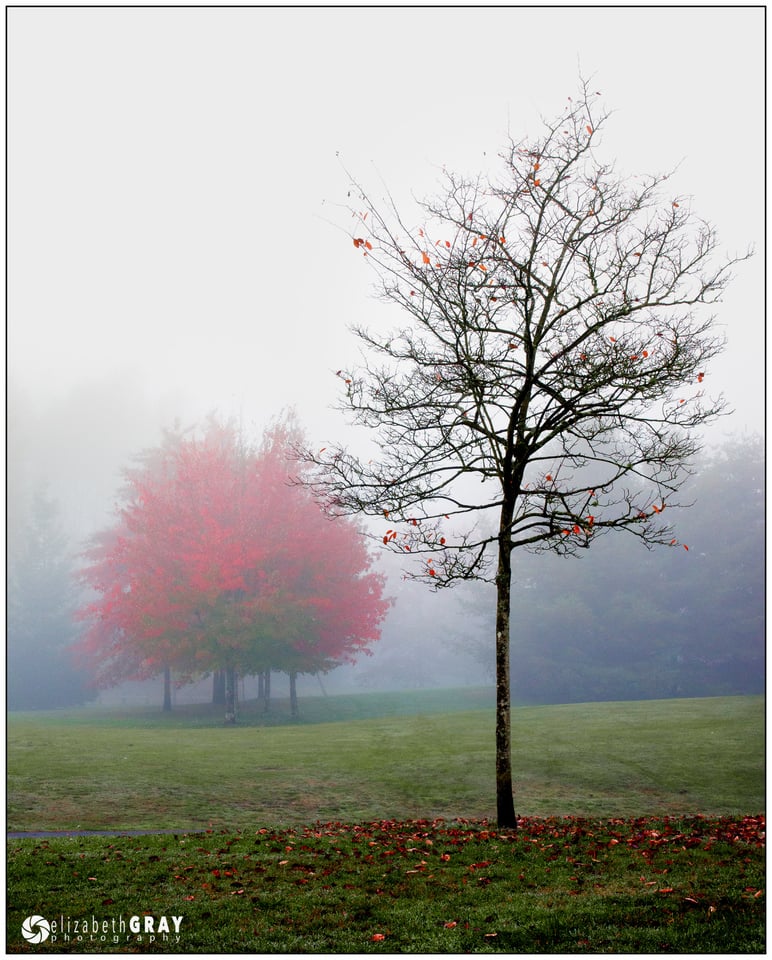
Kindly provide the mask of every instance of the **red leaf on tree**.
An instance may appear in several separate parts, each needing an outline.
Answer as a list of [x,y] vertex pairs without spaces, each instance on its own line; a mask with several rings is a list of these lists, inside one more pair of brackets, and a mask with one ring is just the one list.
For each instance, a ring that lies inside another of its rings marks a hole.
[[[302,439],[283,423],[267,434],[261,452],[248,453],[233,429],[213,423],[201,439],[176,440],[152,452],[146,467],[128,473],[127,494],[116,526],[96,538],[81,574],[83,582],[97,591],[98,598],[84,609],[82,618],[88,626],[79,647],[102,685],[154,676],[167,665],[179,671],[198,673],[222,668],[225,656],[236,656],[239,671],[255,669],[262,655],[253,623],[290,621],[300,611],[309,611],[315,625],[307,640],[298,643],[296,634],[277,638],[293,661],[315,668],[333,660],[350,659],[376,639],[388,605],[382,606],[383,579],[367,571],[371,562],[355,528],[348,520],[330,523],[306,488],[288,485],[291,446]],[[280,593],[271,584],[282,583]]]

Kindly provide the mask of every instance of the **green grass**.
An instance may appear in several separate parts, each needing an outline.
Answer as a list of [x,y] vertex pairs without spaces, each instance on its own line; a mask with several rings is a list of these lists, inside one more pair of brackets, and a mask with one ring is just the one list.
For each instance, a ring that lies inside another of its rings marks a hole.
[[[258,828],[191,835],[10,841],[9,845],[7,947],[12,953],[199,953],[564,953],[736,953],[765,951],[763,818],[676,818],[634,821],[527,818],[517,832],[499,832],[483,823],[431,821],[315,824],[306,828]],[[35,914],[63,925],[42,945],[28,944],[20,935],[24,918]],[[179,918],[179,941],[157,932],[162,916],[173,932],[173,917]],[[153,933],[135,933],[132,923],[151,921]]]
[[[7,733],[9,830],[172,829],[170,835],[9,839],[7,950],[13,953],[304,953],[561,953],[764,952],[764,703],[760,696],[516,708],[513,712],[514,765],[521,825],[517,832],[498,831],[485,820],[494,814],[493,717],[489,690],[304,700],[302,721],[291,721],[285,703],[267,720],[248,704],[241,727],[228,728],[210,707],[186,707],[169,716],[144,708],[10,715]],[[42,945],[28,943],[21,935],[22,921],[35,914],[66,925]],[[180,940],[156,930],[160,917],[181,917]],[[134,933],[132,918],[153,923],[154,932]],[[82,941],[74,923],[90,927]]]
[[[436,699],[421,694],[426,713],[397,717],[394,701],[380,694],[380,718],[313,723],[307,719],[315,711],[367,712],[354,698],[318,698],[324,705],[302,702],[306,722],[258,726],[258,715],[237,728],[226,728],[210,708],[190,709],[165,717],[158,711],[80,711],[10,715],[7,728],[8,830],[248,828],[257,823],[290,825],[333,820],[352,822],[380,819],[490,818],[494,816],[494,717],[492,708],[437,713],[430,708],[448,702],[450,694],[437,694]],[[679,813],[728,814],[759,813],[764,807],[764,704],[760,696],[521,707],[512,710],[517,812],[530,815],[633,816]],[[466,706],[460,691],[454,705]]]
[[[467,687],[452,689],[413,690],[397,692],[376,692],[303,697],[299,701],[299,718],[291,717],[289,698],[273,697],[269,712],[265,712],[261,701],[251,700],[239,704],[239,726],[315,725],[319,723],[452,712],[488,708],[494,705],[494,692],[492,688]],[[17,712],[11,717],[40,720],[53,718],[56,723],[72,723],[104,726],[165,728],[222,727],[224,707],[205,703],[176,705],[170,713],[162,713],[159,706],[89,706],[80,710]]]

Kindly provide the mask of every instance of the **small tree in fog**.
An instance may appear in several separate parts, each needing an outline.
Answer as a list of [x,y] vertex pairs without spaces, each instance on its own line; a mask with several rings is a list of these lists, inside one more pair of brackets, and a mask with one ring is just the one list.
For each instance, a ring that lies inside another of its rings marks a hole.
[[78,671],[68,648],[74,637],[73,613],[76,589],[73,579],[73,566],[67,539],[62,529],[59,504],[41,488],[33,496],[29,516],[19,539],[10,541],[8,555],[7,652],[7,694],[9,709],[45,709],[81,704],[95,695],[88,690],[88,677],[85,671]]
[[715,266],[716,236],[711,226],[695,217],[687,200],[667,193],[668,176],[622,178],[595,153],[607,115],[596,106],[597,98],[585,88],[537,139],[506,146],[501,180],[469,179],[446,172],[441,195],[420,205],[422,218],[415,226],[403,217],[390,196],[379,202],[356,182],[351,185],[354,249],[377,274],[380,297],[399,307],[407,319],[396,327],[354,328],[367,353],[363,367],[338,373],[346,387],[342,408],[375,434],[381,456],[363,461],[339,447],[305,455],[319,467],[316,483],[333,510],[365,513],[383,520],[382,541],[387,548],[417,558],[409,575],[439,588],[475,578],[496,582],[496,782],[498,821],[501,827],[516,827],[512,785],[510,725],[510,589],[513,551],[520,548],[574,555],[611,530],[624,531],[646,544],[678,545],[667,521],[675,496],[700,445],[693,431],[722,412],[724,404],[704,394],[707,364],[723,347],[702,307],[718,300],[736,260]]

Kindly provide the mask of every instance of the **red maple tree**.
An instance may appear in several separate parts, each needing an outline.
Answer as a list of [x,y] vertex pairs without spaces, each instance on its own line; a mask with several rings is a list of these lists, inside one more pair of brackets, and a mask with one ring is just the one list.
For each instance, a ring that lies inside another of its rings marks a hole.
[[390,603],[383,597],[384,577],[370,570],[371,559],[358,526],[346,519],[329,520],[306,487],[289,482],[294,468],[290,451],[301,440],[297,426],[287,418],[268,431],[259,450],[247,448],[234,428],[211,421],[200,439],[171,436],[130,472],[114,526],[94,537],[79,576],[95,595],[78,614],[86,626],[77,650],[93,667],[98,684],[108,686],[126,679],[143,679],[165,672],[168,681],[165,706],[169,707],[168,679],[173,669],[184,680],[223,670],[226,677],[226,720],[234,722],[236,677],[274,670],[289,672],[295,709],[294,682],[297,673],[325,671],[370,650]]

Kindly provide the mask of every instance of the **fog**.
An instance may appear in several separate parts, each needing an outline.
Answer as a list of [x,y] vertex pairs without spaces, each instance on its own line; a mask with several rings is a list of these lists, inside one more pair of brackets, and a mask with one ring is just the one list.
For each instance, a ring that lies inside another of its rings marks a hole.
[[[349,325],[401,318],[374,301],[366,261],[352,253],[345,210],[348,170],[377,191],[389,190],[402,207],[433,192],[442,166],[465,173],[494,170],[505,138],[531,135],[575,93],[579,71],[591,78],[614,113],[600,149],[625,174],[673,170],[672,193],[692,196],[695,210],[716,226],[727,256],[764,243],[764,50],[763,9],[222,9],[14,8],[8,11],[8,503],[9,565],[22,548],[35,492],[46,486],[72,551],[109,521],[123,470],[138,451],[159,442],[164,426],[197,424],[211,411],[237,419],[255,440],[280,411],[293,406],[312,444],[339,441],[367,444],[333,408],[341,384],[334,372],[360,359]],[[490,682],[486,666],[454,639],[468,608],[463,598],[406,585],[388,564],[397,601],[376,657],[323,682],[330,689],[399,683],[437,685]],[[764,428],[763,255],[741,264],[716,314],[728,347],[707,373],[709,393],[724,392],[734,412],[707,431],[708,445]]]

